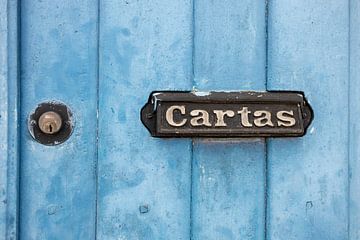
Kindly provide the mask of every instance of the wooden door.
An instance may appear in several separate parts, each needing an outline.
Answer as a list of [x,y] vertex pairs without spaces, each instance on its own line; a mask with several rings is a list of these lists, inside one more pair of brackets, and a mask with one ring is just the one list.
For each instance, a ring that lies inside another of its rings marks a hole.
[[[228,239],[316,239],[353,240],[360,239],[360,206],[359,123],[360,109],[359,105],[360,21],[360,0],[332,0],[326,1],[296,0],[253,1],[249,0],[154,0],[150,1],[88,0],[79,1],[59,0],[25,1],[5,0],[0,2],[0,125],[3,130],[0,139],[0,239],[115,239],[119,240]],[[248,90],[290,90],[303,91],[314,109],[314,120],[305,136],[300,138],[153,139],[140,121],[140,110],[153,90],[235,91]],[[74,130],[67,142],[54,146],[45,146],[33,140],[28,131],[28,117],[41,102],[58,101],[67,105],[73,113]]]

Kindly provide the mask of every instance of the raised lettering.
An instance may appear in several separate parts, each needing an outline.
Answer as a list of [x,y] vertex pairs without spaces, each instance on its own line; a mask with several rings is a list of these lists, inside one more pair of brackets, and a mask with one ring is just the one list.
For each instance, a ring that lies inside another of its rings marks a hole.
[[207,111],[203,110],[192,110],[190,113],[190,114],[193,118],[191,119],[190,124],[193,126],[202,126],[202,125],[206,126],[211,127],[211,125],[209,121],[209,115]]
[[269,126],[273,127],[274,125],[271,120],[271,113],[269,111],[265,111],[261,110],[259,111],[255,111],[254,114],[255,117],[259,117],[260,118],[256,118],[254,121],[255,126],[260,127]]
[[290,127],[295,125],[296,121],[292,116],[294,116],[294,114],[292,110],[290,111],[281,111],[277,112],[277,116],[278,120],[277,122],[278,126]]
[[248,107],[243,107],[241,111],[237,111],[239,112],[237,113],[241,115],[241,122],[242,126],[246,127],[250,127],[254,126],[249,122],[249,114],[252,112],[248,110]]
[[180,111],[181,115],[185,115],[185,106],[176,106],[176,105],[168,108],[166,112],[166,120],[170,126],[179,127],[184,126],[187,120],[185,119],[183,119],[179,122],[175,122],[174,119],[174,111],[176,110]]
[[214,110],[212,111],[216,114],[217,120],[217,121],[215,125],[215,127],[226,127],[227,125],[224,120],[225,115],[226,116],[230,117],[234,117],[235,115],[234,111],[228,110],[225,111],[221,110]]

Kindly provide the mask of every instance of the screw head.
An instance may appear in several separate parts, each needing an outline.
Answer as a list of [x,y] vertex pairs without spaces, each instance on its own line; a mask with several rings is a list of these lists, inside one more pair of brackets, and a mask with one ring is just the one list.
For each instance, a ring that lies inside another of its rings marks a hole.
[[41,131],[46,134],[55,134],[59,132],[62,126],[62,121],[61,117],[58,113],[51,111],[49,111],[44,113],[39,117],[38,124]]

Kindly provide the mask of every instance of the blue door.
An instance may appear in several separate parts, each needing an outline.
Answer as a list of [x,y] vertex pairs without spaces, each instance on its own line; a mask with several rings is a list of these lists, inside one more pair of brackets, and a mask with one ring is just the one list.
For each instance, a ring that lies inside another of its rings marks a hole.
[[[246,240],[264,239],[279,240],[360,240],[360,126],[359,122],[360,112],[360,0],[258,0],[85,0],[81,1],[59,0],[24,1],[1,0],[0,8],[0,239],[45,240],[99,239],[104,240]],[[252,90],[260,91],[281,90],[303,91],[314,110],[314,119],[305,136],[300,138],[215,138],[153,139],[140,121],[140,110],[153,90],[233,91]],[[72,112],[73,133],[67,141],[54,146],[44,145],[34,140],[29,132],[29,117],[41,103],[58,102],[65,104]]]

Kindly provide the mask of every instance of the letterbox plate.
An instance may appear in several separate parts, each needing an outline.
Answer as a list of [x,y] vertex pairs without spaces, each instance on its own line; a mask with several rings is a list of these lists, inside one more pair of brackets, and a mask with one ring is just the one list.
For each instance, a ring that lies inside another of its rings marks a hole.
[[302,92],[254,92],[250,91],[232,92],[188,92],[166,91],[157,91],[150,94],[149,100],[141,110],[141,120],[153,137],[299,137],[304,135],[313,118],[313,112],[304,95]]

